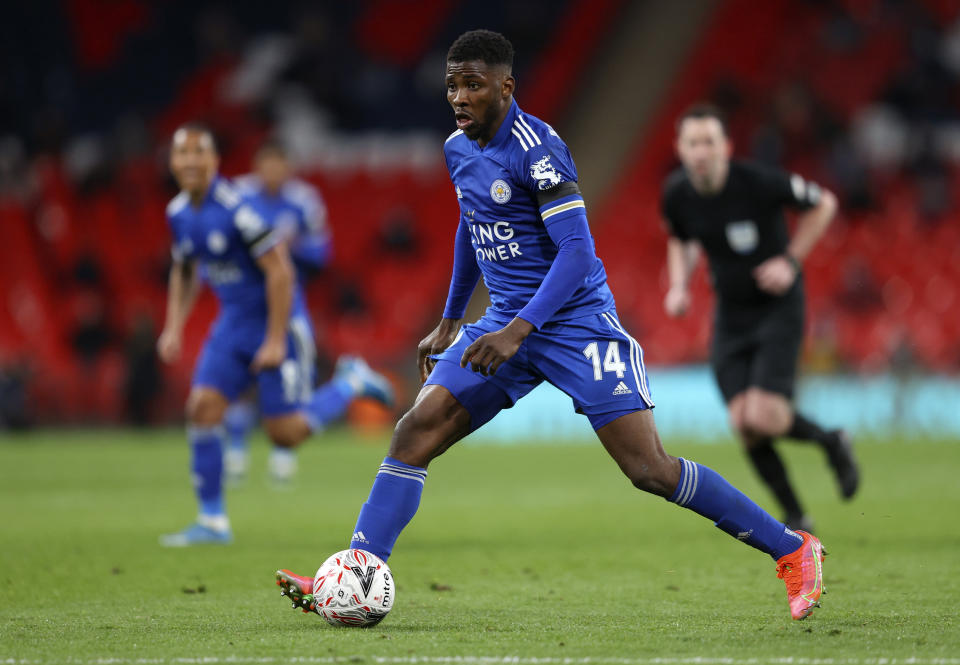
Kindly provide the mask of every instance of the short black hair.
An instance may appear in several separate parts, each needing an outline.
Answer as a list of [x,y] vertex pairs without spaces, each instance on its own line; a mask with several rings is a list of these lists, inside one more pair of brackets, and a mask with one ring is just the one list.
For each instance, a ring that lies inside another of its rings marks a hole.
[[267,156],[274,156],[283,159],[287,159],[288,156],[286,147],[282,141],[274,137],[272,137],[265,140],[259,147],[256,152],[255,157],[258,159]]
[[676,123],[676,129],[678,134],[684,121],[688,119],[705,119],[712,118],[718,121],[725,136],[729,136],[728,126],[725,115],[719,107],[709,102],[699,102],[687,108],[678,119]]
[[182,130],[195,133],[206,134],[210,139],[213,150],[215,153],[219,153],[217,138],[208,125],[198,120],[190,120],[178,126],[173,135],[176,136],[176,133]]
[[502,65],[512,70],[514,54],[514,49],[510,41],[500,33],[484,29],[476,29],[462,34],[454,41],[447,53],[447,62],[458,62],[481,61],[490,66]]

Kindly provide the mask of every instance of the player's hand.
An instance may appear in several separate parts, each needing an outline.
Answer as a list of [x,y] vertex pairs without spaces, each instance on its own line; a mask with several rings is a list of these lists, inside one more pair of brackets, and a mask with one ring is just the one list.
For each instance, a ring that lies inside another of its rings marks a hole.
[[485,376],[494,374],[501,365],[509,360],[518,350],[522,343],[533,329],[533,325],[523,319],[514,318],[509,324],[500,330],[482,335],[467,347],[461,357],[461,368],[470,365],[472,370]]
[[679,317],[685,315],[689,308],[692,300],[689,290],[687,288],[679,286],[674,286],[669,289],[664,300],[664,308],[669,317]]
[[171,364],[175,362],[179,359],[182,348],[182,335],[174,331],[164,329],[158,339],[157,344],[157,352],[159,357],[164,363]]
[[778,255],[764,261],[753,269],[753,274],[758,286],[761,290],[774,295],[782,295],[787,292],[797,278],[798,271],[793,263],[786,256]]
[[460,330],[461,324],[461,319],[442,319],[436,328],[418,344],[418,366],[420,374],[421,384],[426,381],[436,362],[430,356],[444,352],[452,344]]
[[259,372],[266,369],[271,369],[279,367],[286,358],[286,339],[265,339],[257,351],[250,365],[251,372]]

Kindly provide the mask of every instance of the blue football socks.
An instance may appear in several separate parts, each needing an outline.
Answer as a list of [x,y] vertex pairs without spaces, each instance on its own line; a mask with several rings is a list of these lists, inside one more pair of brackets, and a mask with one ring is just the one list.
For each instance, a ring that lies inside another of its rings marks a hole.
[[210,516],[225,515],[222,487],[223,455],[222,443],[225,435],[223,426],[205,427],[190,426],[188,430],[188,437],[191,447],[191,466],[196,494],[198,499],[200,514]]
[[224,414],[224,425],[231,449],[245,453],[248,449],[249,439],[249,433],[257,420],[257,409],[253,404],[244,400],[231,403]]
[[713,470],[680,457],[681,467],[681,476],[676,490],[668,500],[693,511],[714,521],[717,527],[734,537],[772,556],[775,560],[796,550],[803,542],[802,537],[787,528]]
[[406,464],[387,456],[380,467],[367,501],[362,506],[349,547],[369,551],[386,562],[401,531],[412,519],[418,508],[422,491],[427,473],[426,469]]
[[343,416],[355,395],[354,389],[346,378],[335,377],[318,388],[314,393],[306,409],[306,416],[311,428],[314,432],[320,431]]

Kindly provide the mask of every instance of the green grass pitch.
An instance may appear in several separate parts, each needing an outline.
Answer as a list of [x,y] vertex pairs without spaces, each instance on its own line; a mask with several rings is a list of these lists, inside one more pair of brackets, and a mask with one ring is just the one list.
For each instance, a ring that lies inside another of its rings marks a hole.
[[[183,527],[195,514],[187,469],[187,448],[180,431],[65,431],[1,436],[0,448],[0,663],[507,663],[541,665],[572,663],[919,663],[960,664],[960,443],[944,441],[864,441],[859,444],[865,483],[853,503],[841,503],[819,452],[799,444],[782,446],[830,556],[826,559],[824,606],[805,622],[791,622],[783,588],[770,559],[720,532],[703,518],[631,488],[598,444],[501,446],[462,443],[431,465],[420,511],[400,539],[390,563],[398,584],[396,607],[383,623],[369,630],[331,628],[318,617],[293,611],[272,582],[279,566],[311,574],[326,556],[347,546],[358,508],[365,498],[389,436],[361,438],[342,431],[312,440],[301,452],[301,474],[294,490],[277,491],[265,479],[266,444],[256,439],[252,474],[246,485],[227,493],[236,541],[232,546],[169,550],[157,546],[157,535]],[[771,505],[735,444],[707,446],[668,441],[668,451],[708,464],[767,506]]]

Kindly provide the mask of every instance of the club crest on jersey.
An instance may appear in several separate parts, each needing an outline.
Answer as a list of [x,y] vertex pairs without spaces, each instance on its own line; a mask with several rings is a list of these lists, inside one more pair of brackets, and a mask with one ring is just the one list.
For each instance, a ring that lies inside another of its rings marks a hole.
[[727,239],[730,246],[734,251],[740,254],[748,254],[755,250],[758,244],[759,235],[757,227],[754,221],[750,220],[742,220],[733,222],[727,224],[725,230]]
[[508,202],[512,195],[512,191],[509,185],[502,179],[497,179],[492,184],[490,188],[490,195],[495,202],[499,204],[504,204]]
[[550,161],[550,155],[547,155],[533,163],[530,167],[530,176],[538,182],[538,188],[541,190],[549,189],[560,184],[562,180],[560,175],[556,171]]
[[220,231],[214,230],[207,235],[207,246],[211,253],[216,254],[222,254],[227,248],[227,240],[224,234]]

